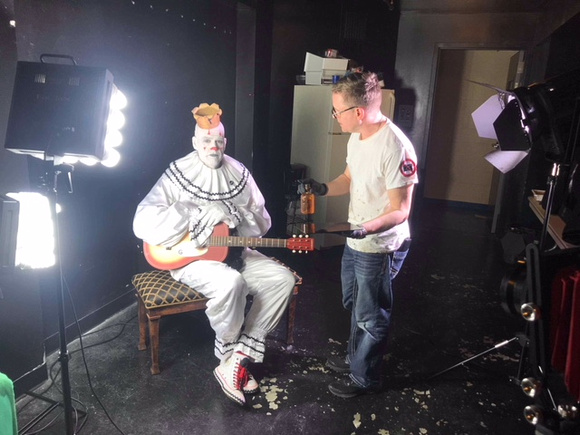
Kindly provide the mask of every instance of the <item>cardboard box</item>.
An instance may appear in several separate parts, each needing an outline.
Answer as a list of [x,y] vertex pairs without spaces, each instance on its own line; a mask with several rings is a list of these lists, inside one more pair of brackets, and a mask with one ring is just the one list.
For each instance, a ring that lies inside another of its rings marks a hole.
[[322,71],[305,71],[305,84],[310,85],[318,85],[322,84]]
[[304,67],[304,71],[321,71],[325,70],[346,71],[348,66],[349,59],[341,58],[327,58],[318,56],[308,52],[307,51],[306,55]]
[[311,85],[319,85],[323,83],[331,83],[334,75],[343,76],[347,69],[349,59],[339,58],[327,58],[318,56],[307,52],[306,55],[304,67],[305,75],[305,83]]

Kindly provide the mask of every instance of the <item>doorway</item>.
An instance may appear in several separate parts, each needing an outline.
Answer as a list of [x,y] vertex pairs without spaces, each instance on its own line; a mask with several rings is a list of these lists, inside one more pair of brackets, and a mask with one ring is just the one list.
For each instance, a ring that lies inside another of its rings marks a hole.
[[492,151],[496,141],[479,137],[470,114],[497,91],[472,82],[484,83],[502,89],[513,88],[514,81],[510,74],[510,60],[521,52],[508,50],[440,49],[437,72],[425,169],[425,185],[424,196],[427,198],[492,206],[495,204],[499,176],[494,167],[485,160],[485,155]]

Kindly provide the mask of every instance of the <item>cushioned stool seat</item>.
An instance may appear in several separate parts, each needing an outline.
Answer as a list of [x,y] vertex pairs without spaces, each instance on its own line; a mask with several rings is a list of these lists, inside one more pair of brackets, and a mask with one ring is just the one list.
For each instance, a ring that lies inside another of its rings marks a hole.
[[160,373],[158,356],[159,346],[159,320],[164,316],[204,309],[208,300],[203,294],[188,286],[173,279],[168,271],[155,270],[133,275],[132,282],[137,294],[138,304],[139,334],[138,350],[145,350],[147,346],[147,324],[148,324],[152,363],[151,368],[151,373],[156,374]]
[[[134,275],[132,281],[138,301],[139,339],[138,350],[145,350],[147,346],[147,329],[149,329],[149,338],[151,349],[151,374],[160,374],[159,361],[159,324],[161,317],[176,314],[205,309],[208,299],[203,294],[188,286],[172,278],[169,271],[159,270],[153,270]],[[277,259],[272,258],[290,270],[296,278],[296,283],[288,309],[287,322],[287,343],[292,345],[293,341],[294,322],[296,303],[295,299],[298,292],[298,287],[302,282],[302,278],[294,271]]]

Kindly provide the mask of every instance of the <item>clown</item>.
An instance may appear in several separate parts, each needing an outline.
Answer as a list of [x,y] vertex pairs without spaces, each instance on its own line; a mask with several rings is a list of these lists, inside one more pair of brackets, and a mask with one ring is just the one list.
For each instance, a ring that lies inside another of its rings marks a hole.
[[[226,145],[225,130],[221,120],[222,111],[217,104],[202,104],[192,110],[196,122],[195,133],[192,139],[194,151],[171,163],[150,191],[138,206],[134,217],[133,228],[135,235],[149,244],[170,248],[182,240],[187,233],[194,245],[202,247],[219,223],[224,223],[240,237],[262,237],[272,224],[262,195],[249,171],[239,162],[225,154]],[[247,368],[249,362],[260,363],[264,358],[266,337],[276,326],[283,314],[295,285],[295,277],[288,269],[255,250],[245,248],[223,262],[203,258],[171,271],[173,278],[195,288],[209,298],[206,314],[215,333],[215,356],[221,361],[213,372],[226,396],[242,406],[245,402],[245,395],[259,392],[259,385]],[[254,298],[249,312],[245,315],[246,299],[249,294]]]

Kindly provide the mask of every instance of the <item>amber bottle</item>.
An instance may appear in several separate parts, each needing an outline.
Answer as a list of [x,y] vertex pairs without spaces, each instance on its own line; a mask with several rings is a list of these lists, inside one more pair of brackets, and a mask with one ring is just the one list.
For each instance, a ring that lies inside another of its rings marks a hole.
[[311,188],[309,184],[304,184],[305,192],[301,196],[301,213],[305,215],[311,215],[315,213],[316,205],[315,199],[315,195],[311,192]]

